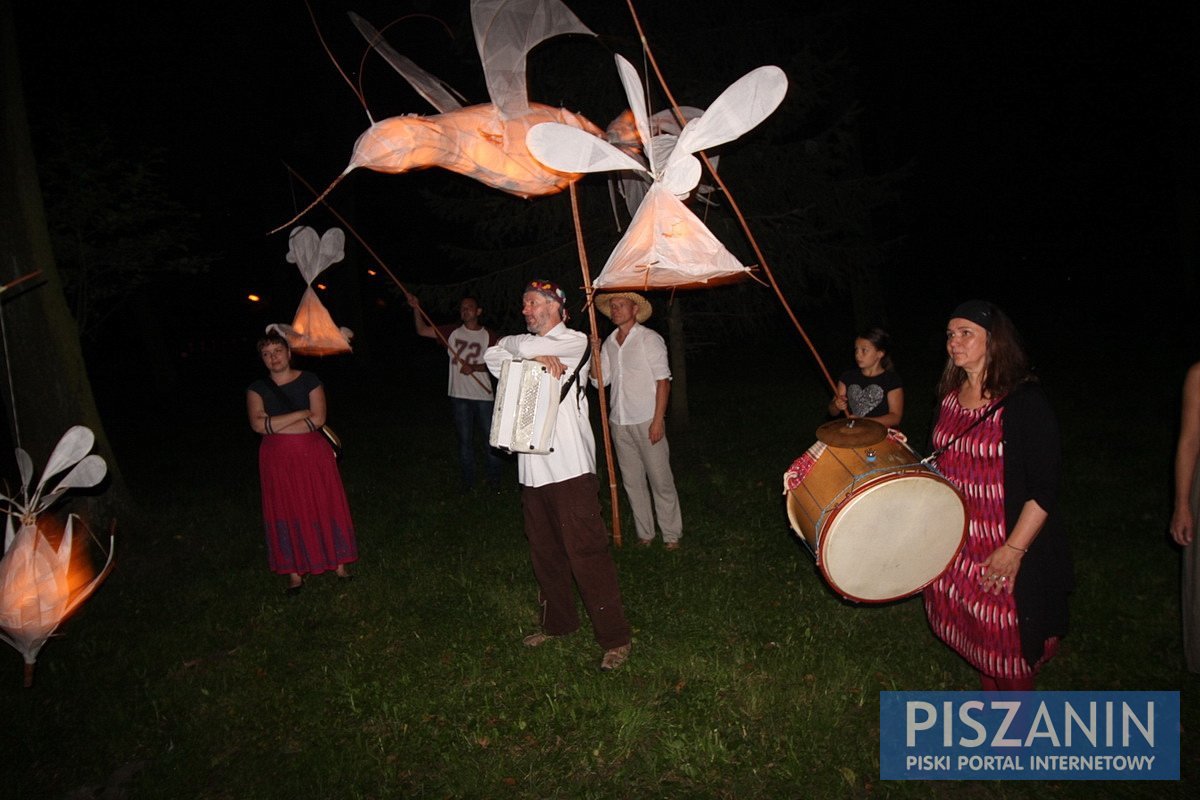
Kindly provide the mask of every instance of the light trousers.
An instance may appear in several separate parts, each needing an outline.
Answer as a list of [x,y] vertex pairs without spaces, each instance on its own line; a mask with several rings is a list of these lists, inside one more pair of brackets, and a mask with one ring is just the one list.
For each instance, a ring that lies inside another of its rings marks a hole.
[[669,445],[666,436],[654,445],[649,442],[650,421],[638,424],[611,426],[623,486],[630,502],[639,539],[647,542],[655,537],[655,516],[665,542],[678,542],[682,535],[682,521],[678,498],[670,463]]

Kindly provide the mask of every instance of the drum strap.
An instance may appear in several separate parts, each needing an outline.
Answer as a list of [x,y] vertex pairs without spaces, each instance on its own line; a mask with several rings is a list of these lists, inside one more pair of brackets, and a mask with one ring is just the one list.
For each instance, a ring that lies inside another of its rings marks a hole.
[[921,461],[922,464],[930,465],[935,464],[938,457],[975,428],[998,411],[1020,388],[1018,387],[997,402],[992,405],[977,419],[969,426],[948,442],[943,447],[939,448]]

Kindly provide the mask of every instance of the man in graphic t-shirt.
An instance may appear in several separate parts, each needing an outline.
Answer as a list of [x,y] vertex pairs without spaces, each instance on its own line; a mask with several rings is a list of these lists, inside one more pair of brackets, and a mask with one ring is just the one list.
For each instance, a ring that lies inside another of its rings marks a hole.
[[451,401],[458,441],[462,491],[470,491],[475,485],[476,462],[474,432],[479,431],[486,453],[486,477],[489,487],[499,489],[503,462],[498,453],[487,445],[492,418],[494,394],[487,367],[482,360],[482,353],[497,340],[495,335],[480,323],[483,311],[475,297],[464,297],[459,304],[460,325],[449,324],[433,327],[426,322],[419,309],[419,299],[410,294],[407,301],[413,309],[416,331],[421,336],[445,341],[449,358],[448,394]]

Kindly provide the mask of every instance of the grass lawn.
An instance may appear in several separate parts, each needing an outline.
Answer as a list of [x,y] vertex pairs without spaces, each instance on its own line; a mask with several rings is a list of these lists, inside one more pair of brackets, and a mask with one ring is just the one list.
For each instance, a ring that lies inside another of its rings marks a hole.
[[[1064,428],[1067,465],[1064,502],[1078,566],[1072,632],[1038,688],[1180,690],[1183,698],[1183,781],[1179,784],[1059,782],[896,782],[879,780],[879,691],[975,689],[973,671],[931,636],[918,598],[877,607],[856,607],[831,594],[788,525],[780,492],[781,472],[812,442],[827,396],[813,376],[711,356],[691,365],[691,426],[670,438],[686,527],[682,551],[622,547],[615,554],[635,641],[631,661],[617,673],[601,674],[590,628],[532,651],[519,643],[535,627],[536,593],[522,528],[514,465],[499,494],[457,495],[452,428],[440,371],[405,376],[401,370],[364,374],[316,365],[329,387],[333,423],[347,444],[343,475],[356,521],[361,555],[355,582],[315,576],[298,597],[283,596],[284,579],[267,573],[259,512],[254,435],[246,429],[240,394],[255,365],[248,355],[245,369],[182,414],[156,418],[129,411],[109,417],[125,476],[144,508],[144,519],[118,528],[118,565],[101,589],[42,651],[32,689],[21,688],[21,658],[6,647],[0,660],[0,796],[27,798],[715,797],[1174,797],[1200,777],[1200,678],[1183,670],[1178,621],[1178,555],[1166,539],[1175,385],[1152,388],[1152,398],[1114,395],[1097,404],[1075,374],[1043,369]],[[932,376],[913,369],[909,378],[909,432],[919,443],[927,427]],[[623,507],[625,541],[633,540],[632,519]]]

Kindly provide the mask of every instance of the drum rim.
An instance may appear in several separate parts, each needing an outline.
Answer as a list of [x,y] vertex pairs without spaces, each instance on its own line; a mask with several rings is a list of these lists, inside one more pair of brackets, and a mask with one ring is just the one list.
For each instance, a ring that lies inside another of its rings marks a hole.
[[[921,586],[897,595],[884,598],[863,598],[847,592],[829,573],[825,556],[827,545],[830,540],[830,536],[819,536],[815,555],[817,566],[830,588],[842,598],[856,603],[873,605],[887,603],[911,597],[922,591],[939,578],[950,566],[961,550],[967,538],[969,522],[965,501],[957,487],[944,477],[935,471],[926,472],[893,473],[885,475],[868,482],[857,489],[874,489],[892,481],[906,478],[921,477],[934,480],[950,488],[963,506],[963,523],[957,544],[946,562],[938,572]],[[838,516],[856,497],[856,492],[850,492],[823,516],[823,525],[818,526],[818,531],[823,530],[834,524]]]

